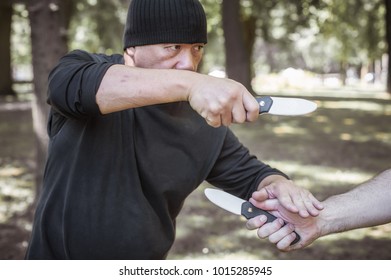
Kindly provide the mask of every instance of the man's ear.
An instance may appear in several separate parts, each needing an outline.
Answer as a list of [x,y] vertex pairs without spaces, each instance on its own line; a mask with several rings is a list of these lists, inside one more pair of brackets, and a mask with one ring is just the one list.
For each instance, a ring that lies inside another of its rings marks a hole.
[[125,49],[124,54],[125,65],[132,66],[134,66],[134,61],[135,47],[129,47]]

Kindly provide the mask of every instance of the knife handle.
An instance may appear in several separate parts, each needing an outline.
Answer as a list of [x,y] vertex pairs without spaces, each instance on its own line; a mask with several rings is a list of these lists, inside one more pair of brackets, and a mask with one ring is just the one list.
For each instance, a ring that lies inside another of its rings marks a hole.
[[268,113],[270,110],[273,103],[273,101],[271,97],[269,96],[262,96],[260,97],[256,97],[256,99],[259,105],[259,114]]
[[[265,215],[267,218],[266,224],[267,223],[274,221],[276,218],[276,217],[267,211],[260,209],[256,207],[252,204],[249,202],[244,202],[242,205],[242,207],[241,212],[244,217],[248,219],[261,215]],[[295,240],[290,244],[292,245],[296,244],[300,239],[300,236],[295,231],[296,236]],[[284,225],[286,225],[286,224],[284,221]]]

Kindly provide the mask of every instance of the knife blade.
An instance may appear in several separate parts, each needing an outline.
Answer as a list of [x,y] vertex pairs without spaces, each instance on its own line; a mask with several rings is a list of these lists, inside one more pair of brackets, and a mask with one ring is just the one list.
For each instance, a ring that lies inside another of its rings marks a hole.
[[[220,207],[232,213],[237,215],[241,215],[248,219],[261,215],[265,215],[267,218],[267,223],[274,221],[276,217],[267,211],[260,209],[256,207],[248,201],[242,199],[221,190],[214,189],[210,188],[205,188],[204,192],[206,196],[211,202]],[[300,236],[295,232],[296,236],[295,240],[290,244],[293,245],[300,240]]]
[[315,102],[300,98],[287,98],[283,97],[264,96],[256,97],[259,106],[259,114],[266,114],[266,113],[275,115],[290,116],[304,115],[312,112],[317,109],[317,105]]

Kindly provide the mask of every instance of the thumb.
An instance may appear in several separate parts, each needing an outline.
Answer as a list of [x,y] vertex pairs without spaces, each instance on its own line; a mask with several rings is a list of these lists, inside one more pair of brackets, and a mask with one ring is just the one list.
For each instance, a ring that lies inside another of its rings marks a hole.
[[278,210],[279,204],[278,199],[269,199],[261,201],[257,200],[252,197],[252,198],[249,199],[250,203],[252,204],[256,207],[267,211],[274,211]]
[[252,197],[254,200],[259,201],[259,202],[264,201],[270,198],[269,195],[269,194],[265,188],[263,188],[257,191],[253,192]]

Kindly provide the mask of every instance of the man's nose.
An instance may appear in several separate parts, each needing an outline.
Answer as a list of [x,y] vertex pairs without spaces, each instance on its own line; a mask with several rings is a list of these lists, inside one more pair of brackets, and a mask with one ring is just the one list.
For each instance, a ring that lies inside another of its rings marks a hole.
[[183,50],[179,56],[178,59],[178,61],[175,66],[175,69],[181,70],[185,70],[196,71],[199,63],[192,53],[191,50]]

